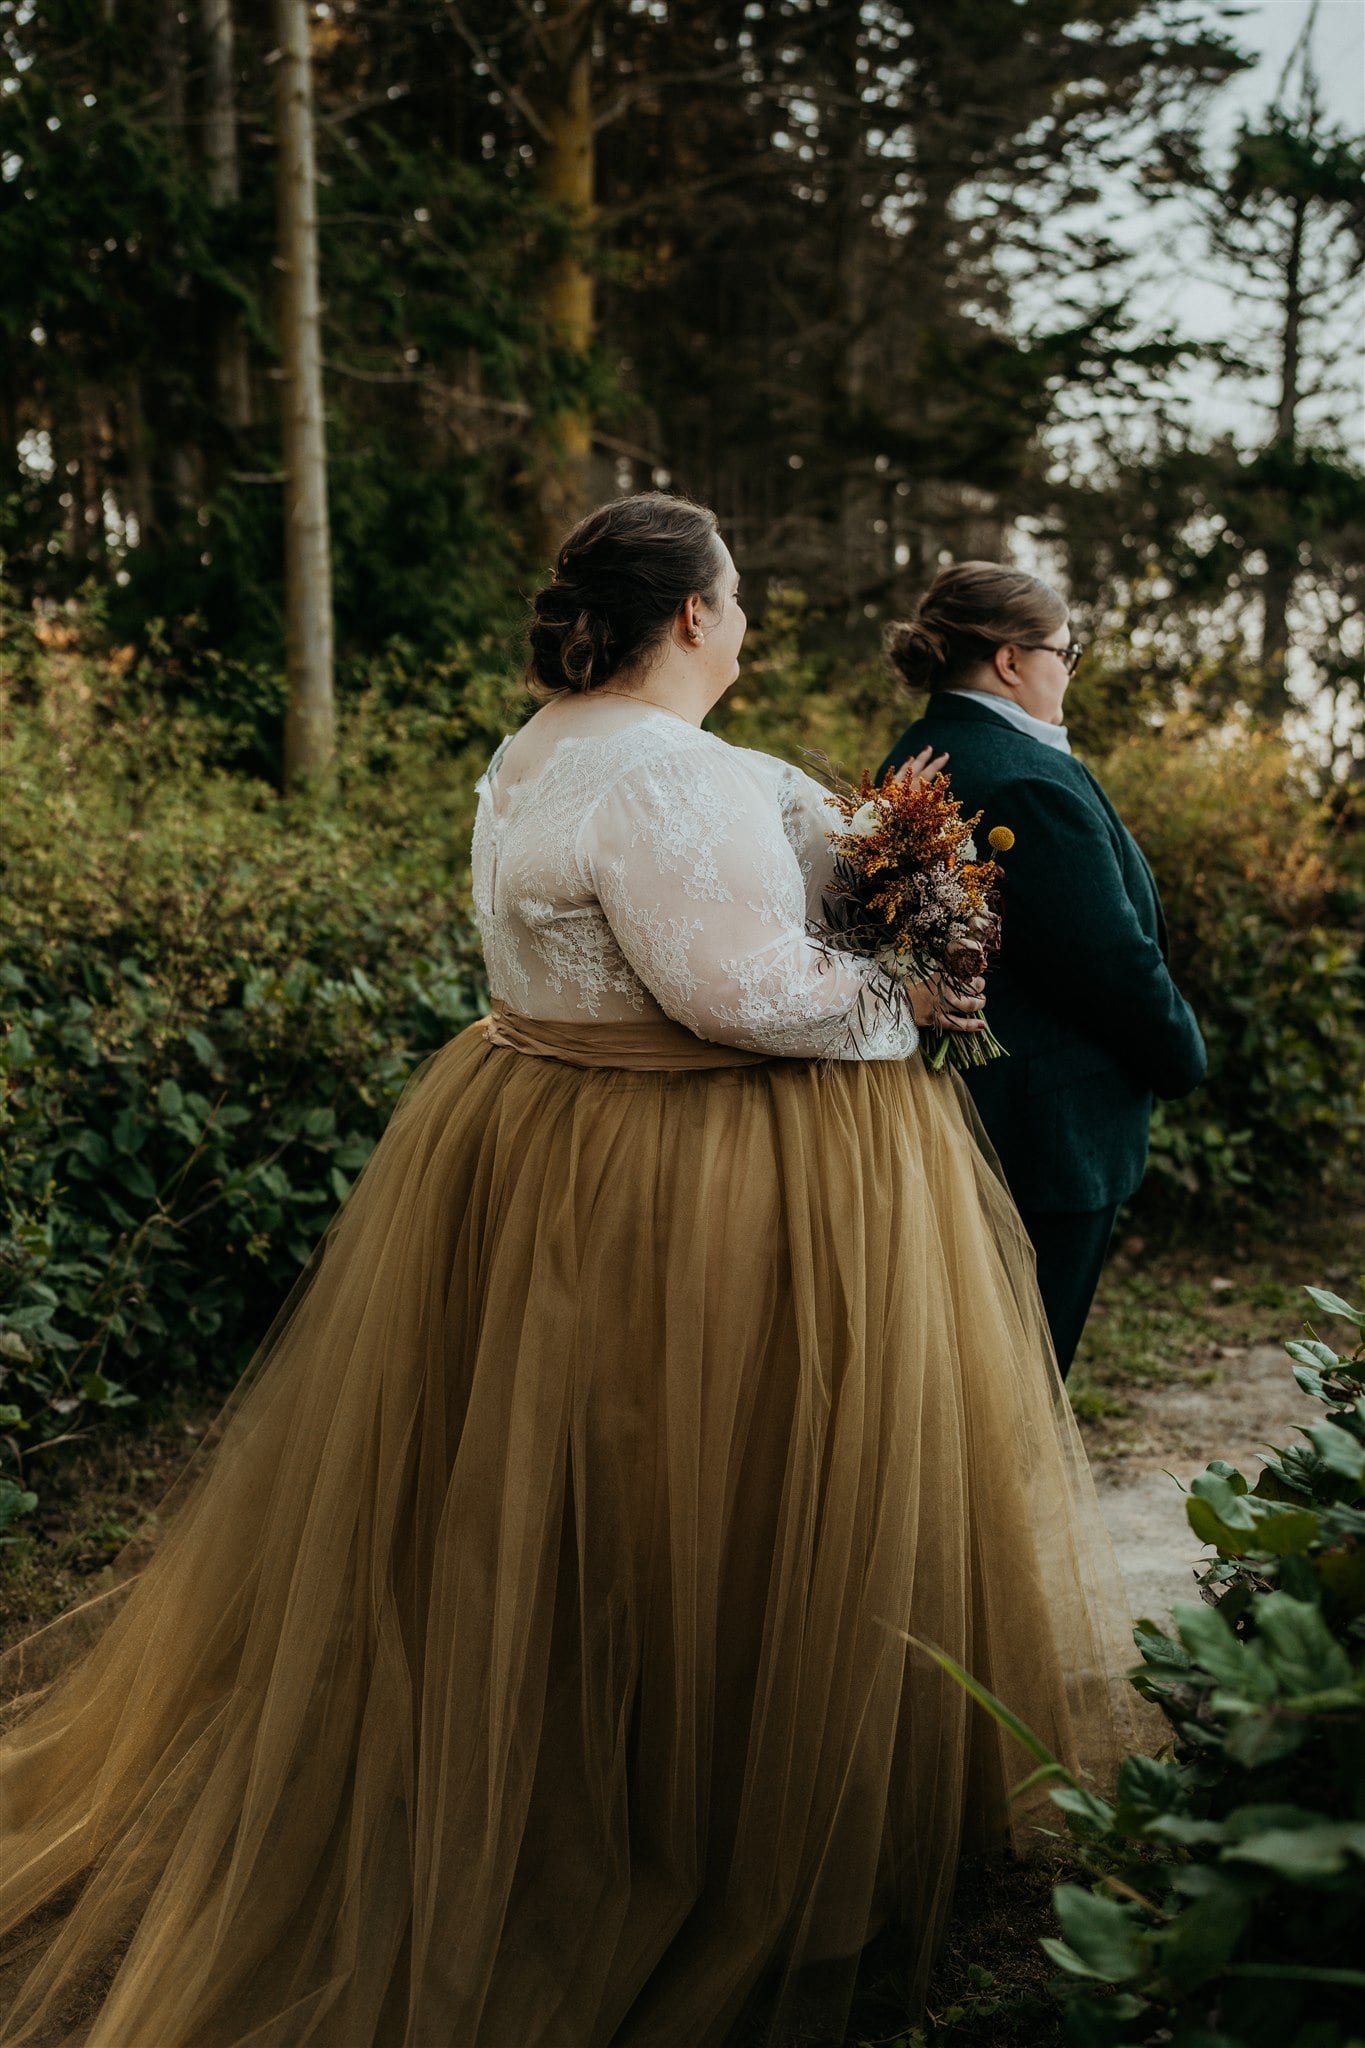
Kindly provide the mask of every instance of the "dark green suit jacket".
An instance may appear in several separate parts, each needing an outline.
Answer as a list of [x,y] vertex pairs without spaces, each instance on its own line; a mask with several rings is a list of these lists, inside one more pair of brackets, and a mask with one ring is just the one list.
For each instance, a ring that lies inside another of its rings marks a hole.
[[1156,885],[1146,860],[1096,779],[1076,757],[1042,743],[971,698],[939,691],[901,738],[881,770],[898,766],[928,744],[950,755],[946,771],[967,815],[982,811],[977,845],[992,826],[1009,826],[1017,839],[1002,857],[1003,941],[988,981],[988,1016],[1009,1055],[969,1074],[971,1091],[1021,1211],[1096,1210],[1133,1194],[1145,1171],[1152,1096],[1179,1097],[1196,1087],[1206,1074],[1206,1051],[1194,1016],[1168,972],[1166,926]]

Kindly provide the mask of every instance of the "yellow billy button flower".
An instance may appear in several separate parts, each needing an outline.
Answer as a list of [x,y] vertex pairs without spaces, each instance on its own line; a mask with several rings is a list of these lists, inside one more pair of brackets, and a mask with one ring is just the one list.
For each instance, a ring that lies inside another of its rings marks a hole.
[[1000,853],[1008,853],[1015,845],[1015,835],[1010,828],[1003,826],[995,826],[988,832],[988,843],[993,850]]

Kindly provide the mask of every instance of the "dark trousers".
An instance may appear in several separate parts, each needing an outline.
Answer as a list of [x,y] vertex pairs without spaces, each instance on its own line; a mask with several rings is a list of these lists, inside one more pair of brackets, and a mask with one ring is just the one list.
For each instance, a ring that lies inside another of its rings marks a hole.
[[1077,1212],[1021,1212],[1023,1222],[1036,1251],[1038,1282],[1062,1377],[1068,1373],[1094,1298],[1119,1206],[1115,1204],[1098,1210]]

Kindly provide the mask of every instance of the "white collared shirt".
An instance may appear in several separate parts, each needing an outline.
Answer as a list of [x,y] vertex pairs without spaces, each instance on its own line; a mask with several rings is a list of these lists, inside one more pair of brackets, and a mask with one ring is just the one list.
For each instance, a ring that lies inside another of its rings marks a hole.
[[1005,721],[1046,745],[1070,754],[1071,748],[1067,729],[1064,724],[1050,724],[1035,717],[1012,700],[990,692],[975,689],[957,688],[947,693],[959,695],[984,705]]

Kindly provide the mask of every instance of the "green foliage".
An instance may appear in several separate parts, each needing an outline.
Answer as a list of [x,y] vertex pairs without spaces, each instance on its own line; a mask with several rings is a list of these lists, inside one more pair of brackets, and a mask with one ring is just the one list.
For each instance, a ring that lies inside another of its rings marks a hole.
[[1209,1081],[1187,1101],[1156,1105],[1147,1205],[1176,1215],[1270,1208],[1302,1198],[1305,1186],[1325,1190],[1348,1184],[1365,1134],[1365,886],[1350,864],[1358,859],[1358,822],[1350,810],[1312,797],[1282,743],[1233,724],[1214,729],[1188,727],[1131,736],[1099,765],[1100,776],[1152,862],[1170,921],[1173,972],[1195,1010],[1209,1046]]
[[[1358,1951],[1365,1899],[1365,1314],[1334,1294],[1308,1289],[1320,1313],[1347,1322],[1349,1350],[1339,1354],[1315,1334],[1288,1346],[1299,1384],[1327,1413],[1302,1429],[1306,1442],[1274,1455],[1254,1488],[1228,1463],[1216,1460],[1193,1485],[1186,1507],[1190,1526],[1219,1553],[1202,1577],[1202,1602],[1177,1605],[1173,1635],[1143,1620],[1135,1632],[1143,1663],[1133,1682],[1168,1718],[1175,1740],[1165,1756],[1131,1755],[1122,1763],[1112,1801],[1083,1786],[1030,1736],[1027,1747],[1043,1760],[1024,1785],[1061,1778],[1051,1797],[1065,1816],[1090,1878],[1053,1894],[1061,1935],[1044,1941],[1068,2000],[1067,2039],[1077,2048],[1141,2048],[1154,2041],[1196,2048],[1354,2048],[1365,1978]],[[975,1683],[973,1693],[1007,1727],[1013,1718]]]
[[762,749],[806,767],[822,757],[850,779],[876,767],[914,712],[904,695],[881,665],[850,655],[828,617],[810,605],[804,592],[794,586],[774,586],[769,592],[762,621],[746,635],[741,680],[713,711],[707,723],[731,744]]
[[213,1383],[234,1377],[373,1145],[415,1063],[470,1021],[481,1006],[482,973],[463,904],[471,776],[460,736],[414,716],[377,718],[363,705],[346,734],[342,802],[335,811],[284,808],[269,789],[214,769],[201,725],[127,691],[114,720],[79,699],[73,691],[7,719],[7,830],[0,879],[0,1405],[12,1477],[0,1490],[0,1521],[24,1513],[51,1447],[92,1416],[182,1377]]

